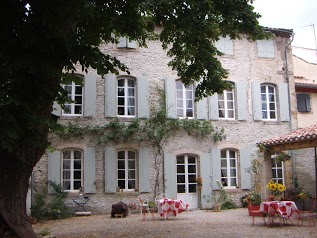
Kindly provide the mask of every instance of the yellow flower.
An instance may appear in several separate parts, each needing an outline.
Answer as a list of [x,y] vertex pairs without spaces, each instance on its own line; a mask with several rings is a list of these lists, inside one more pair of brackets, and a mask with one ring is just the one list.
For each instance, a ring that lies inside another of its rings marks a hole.
[[276,184],[272,183],[270,185],[270,189],[271,191],[275,191],[276,190],[278,186]]
[[284,191],[286,187],[284,185],[280,184],[277,185],[279,186],[277,186],[279,191],[282,192]]

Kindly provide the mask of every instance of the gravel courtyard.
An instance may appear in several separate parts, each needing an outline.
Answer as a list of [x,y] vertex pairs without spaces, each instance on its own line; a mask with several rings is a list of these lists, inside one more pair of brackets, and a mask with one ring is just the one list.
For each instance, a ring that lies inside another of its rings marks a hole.
[[137,238],[142,237],[153,238],[174,237],[172,238],[211,237],[241,238],[262,237],[292,237],[296,238],[317,237],[317,226],[309,227],[307,221],[301,226],[297,226],[297,220],[283,226],[277,225],[269,226],[264,226],[262,218],[257,218],[253,227],[246,208],[238,208],[240,209],[228,210],[218,212],[199,210],[183,213],[178,217],[172,217],[166,220],[155,214],[156,220],[152,220],[151,216],[147,215],[145,222],[140,214],[130,214],[125,218],[110,218],[110,215],[94,215],[83,217],[73,217],[68,219],[52,221],[46,221],[38,223],[33,226],[34,230],[38,233],[47,228],[50,230],[50,236],[58,238],[120,238],[124,237],[131,238]]

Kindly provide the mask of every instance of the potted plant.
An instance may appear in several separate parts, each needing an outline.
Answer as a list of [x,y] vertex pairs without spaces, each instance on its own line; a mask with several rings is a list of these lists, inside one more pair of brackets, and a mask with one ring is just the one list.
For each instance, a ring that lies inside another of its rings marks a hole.
[[276,182],[271,179],[267,185],[266,186],[267,189],[270,190],[271,194],[270,199],[273,200],[280,200],[282,199],[282,195],[283,193],[286,189],[285,185],[281,184]]

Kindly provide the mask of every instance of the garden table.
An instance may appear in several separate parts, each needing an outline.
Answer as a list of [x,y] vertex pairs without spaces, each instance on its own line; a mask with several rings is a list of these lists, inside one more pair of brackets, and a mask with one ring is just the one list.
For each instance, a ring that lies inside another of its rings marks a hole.
[[164,199],[159,200],[158,207],[158,212],[161,217],[165,217],[166,220],[169,216],[175,216],[175,218],[178,214],[183,212],[188,208],[189,204],[185,203],[181,200],[164,198]]
[[284,221],[289,221],[287,220],[294,219],[301,220],[301,216],[297,208],[295,203],[292,201],[269,201],[265,202],[262,202],[260,206],[260,212],[266,213],[268,217],[272,219],[272,223],[274,219],[274,218],[279,217]]

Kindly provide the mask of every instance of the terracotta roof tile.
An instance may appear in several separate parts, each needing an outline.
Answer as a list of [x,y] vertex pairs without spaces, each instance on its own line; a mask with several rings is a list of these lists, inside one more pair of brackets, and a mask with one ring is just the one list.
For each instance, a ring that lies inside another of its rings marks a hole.
[[280,144],[284,144],[292,142],[306,141],[312,139],[316,139],[317,137],[317,124],[311,126],[299,129],[296,130],[288,134],[277,137],[263,141],[264,142],[258,143],[265,146],[276,145]]

